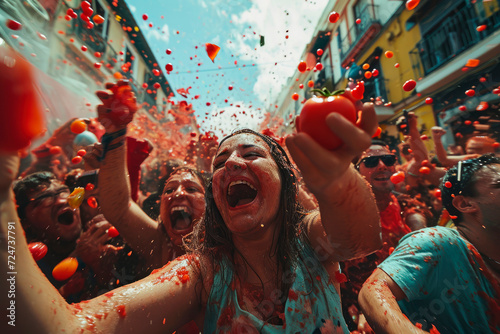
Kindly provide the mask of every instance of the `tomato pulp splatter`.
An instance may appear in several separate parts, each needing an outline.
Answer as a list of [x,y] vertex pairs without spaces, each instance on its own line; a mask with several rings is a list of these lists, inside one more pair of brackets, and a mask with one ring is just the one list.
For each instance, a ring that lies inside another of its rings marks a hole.
[[214,44],[208,43],[207,44],[206,42],[205,47],[207,54],[212,61],[213,62],[218,53],[220,49],[220,47]]

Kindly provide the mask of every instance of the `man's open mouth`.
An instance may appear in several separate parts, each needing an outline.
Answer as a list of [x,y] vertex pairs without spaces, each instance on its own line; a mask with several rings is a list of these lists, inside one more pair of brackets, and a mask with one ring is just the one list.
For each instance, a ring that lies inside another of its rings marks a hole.
[[249,183],[242,180],[231,182],[228,188],[227,195],[227,199],[230,207],[233,208],[244,205],[250,203],[255,199],[257,195],[257,191],[255,187]]
[[59,212],[57,219],[58,223],[62,224],[63,225],[71,225],[74,221],[74,213],[72,209],[70,208],[66,208]]
[[170,217],[171,225],[174,230],[185,230],[190,228],[192,224],[192,214],[191,214],[186,206],[176,206],[171,209]]

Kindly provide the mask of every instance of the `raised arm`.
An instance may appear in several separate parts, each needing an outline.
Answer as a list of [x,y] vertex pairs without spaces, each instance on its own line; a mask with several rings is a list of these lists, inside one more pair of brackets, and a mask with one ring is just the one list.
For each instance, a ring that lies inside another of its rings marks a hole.
[[417,116],[412,112],[408,114],[409,136],[409,140],[410,146],[413,152],[413,158],[408,165],[407,172],[407,184],[413,187],[417,187],[421,181],[425,180],[434,185],[439,186],[441,177],[445,174],[445,170],[443,168],[433,167],[429,164],[430,169],[430,173],[426,174],[421,174],[420,169],[424,160],[429,161],[428,151],[422,139],[421,139],[417,124]]
[[370,277],[364,284],[359,294],[359,303],[368,322],[376,333],[426,333],[426,332],[414,326],[402,312],[397,302],[398,301],[406,298],[405,294],[393,280],[382,269],[376,269]]
[[345,143],[339,148],[332,151],[327,150],[314,141],[309,135],[302,132],[287,138],[287,146],[295,162],[300,169],[308,189],[314,194],[318,201],[320,214],[309,220],[307,224],[307,230],[312,246],[318,252],[322,252],[321,258],[327,258],[331,261],[342,261],[366,255],[375,251],[382,246],[379,216],[373,195],[368,184],[355,169],[350,161],[371,144],[371,135],[375,132],[377,125],[373,104],[365,104],[356,125],[351,123],[338,113],[329,114],[326,119],[328,126]]
[[[10,298],[7,293],[3,294],[4,305],[8,305],[15,300],[16,319],[15,324],[20,333],[79,333],[135,333],[143,331],[150,333],[171,333],[190,320],[201,314],[199,272],[196,258],[187,257],[173,261],[156,273],[142,280],[118,289],[94,299],[77,304],[69,305],[42,273],[29,252],[22,228],[17,216],[11,184],[20,160],[16,156],[1,154],[0,159],[0,230],[1,236],[0,263],[3,269],[13,264],[12,271],[17,273],[12,275],[15,279],[15,297]],[[11,246],[10,251],[7,245]]]
[[[161,255],[162,245],[166,243],[165,237],[158,230],[158,223],[147,216],[137,204],[131,200],[131,193],[126,162],[126,149],[125,138],[127,126],[132,119],[136,109],[135,98],[127,83],[120,81],[116,85],[107,84],[108,91],[101,91],[96,94],[103,101],[102,105],[98,106],[99,120],[106,129],[106,133],[103,137],[101,145],[94,145],[93,151],[88,153],[84,158],[92,164],[92,160],[101,159],[98,183],[99,193],[99,202],[102,212],[111,224],[115,226],[130,246],[148,259],[154,259]],[[159,261],[150,260],[151,264]]]
[[457,156],[448,156],[441,139],[444,134],[446,134],[446,130],[437,126],[431,127],[431,129],[437,157],[442,166],[448,168],[452,167],[460,161],[479,157],[479,154],[469,154]]

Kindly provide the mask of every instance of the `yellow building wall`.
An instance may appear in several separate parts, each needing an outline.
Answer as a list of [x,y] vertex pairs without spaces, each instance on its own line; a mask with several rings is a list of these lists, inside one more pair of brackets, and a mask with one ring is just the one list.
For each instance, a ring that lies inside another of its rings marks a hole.
[[[388,100],[394,105],[411,96],[411,92],[407,92],[403,91],[402,87],[405,82],[410,79],[418,80],[414,75],[409,53],[421,38],[419,29],[417,24],[407,32],[405,28],[405,23],[414,12],[405,9],[401,12],[400,16],[393,20],[389,25],[378,37],[375,43],[368,49],[358,57],[357,62],[360,67],[363,61],[378,47],[382,48],[383,52],[380,58],[380,65],[385,79],[387,79],[386,84],[386,88],[388,95]],[[387,58],[384,54],[388,49],[394,53],[393,58]],[[399,68],[394,67],[396,63],[399,63]],[[392,35],[392,40],[388,37]]]
[[[420,31],[417,24],[407,32],[404,25],[414,12],[404,9],[398,17],[393,20],[386,29],[382,31],[375,43],[374,43],[356,59],[356,63],[361,67],[364,61],[374,52],[375,48],[379,47],[383,50],[380,59],[380,66],[385,79],[388,101],[394,106],[406,99],[412,97],[412,92],[406,92],[401,88],[405,82],[410,79],[417,81],[417,86],[420,78],[416,78],[413,70],[410,56],[410,52],[421,38]],[[429,140],[425,141],[427,147],[430,152],[434,153],[434,146],[431,139],[430,129],[436,125],[432,106],[421,102],[428,96],[423,96],[404,107],[407,109],[413,109],[416,105],[421,104],[419,107],[412,110],[418,117],[419,130],[425,124]],[[391,58],[387,58],[384,53],[388,50],[392,51],[395,55]],[[399,63],[399,68],[395,67],[395,63]],[[395,110],[396,114],[402,110]],[[345,87],[346,81],[342,83]]]

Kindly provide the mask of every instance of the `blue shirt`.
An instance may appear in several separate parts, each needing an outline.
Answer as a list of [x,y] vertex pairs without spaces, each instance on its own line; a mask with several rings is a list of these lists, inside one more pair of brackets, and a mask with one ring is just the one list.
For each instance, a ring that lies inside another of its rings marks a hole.
[[[339,294],[331,282],[328,274],[309,245],[305,244],[302,248],[293,272],[295,277],[291,286],[284,308],[284,313],[279,316],[283,321],[283,325],[274,325],[266,322],[241,308],[238,302],[235,279],[232,268],[227,260],[220,262],[220,268],[215,275],[208,301],[203,333],[311,333],[316,334],[323,333],[349,333],[342,314]],[[266,300],[261,306],[267,310],[273,310],[279,302],[276,298],[274,301]]]
[[403,291],[408,299],[397,302],[403,312],[414,324],[418,323],[422,324],[424,330],[429,330],[433,325],[442,333],[493,333],[492,328],[499,330],[498,315],[493,314],[494,309],[489,307],[488,303],[499,305],[499,296],[496,296],[493,284],[499,288],[499,282],[490,282],[484,273],[488,269],[481,266],[477,250],[454,229],[442,227],[420,229],[403,237],[391,256],[378,266],[388,274]]

